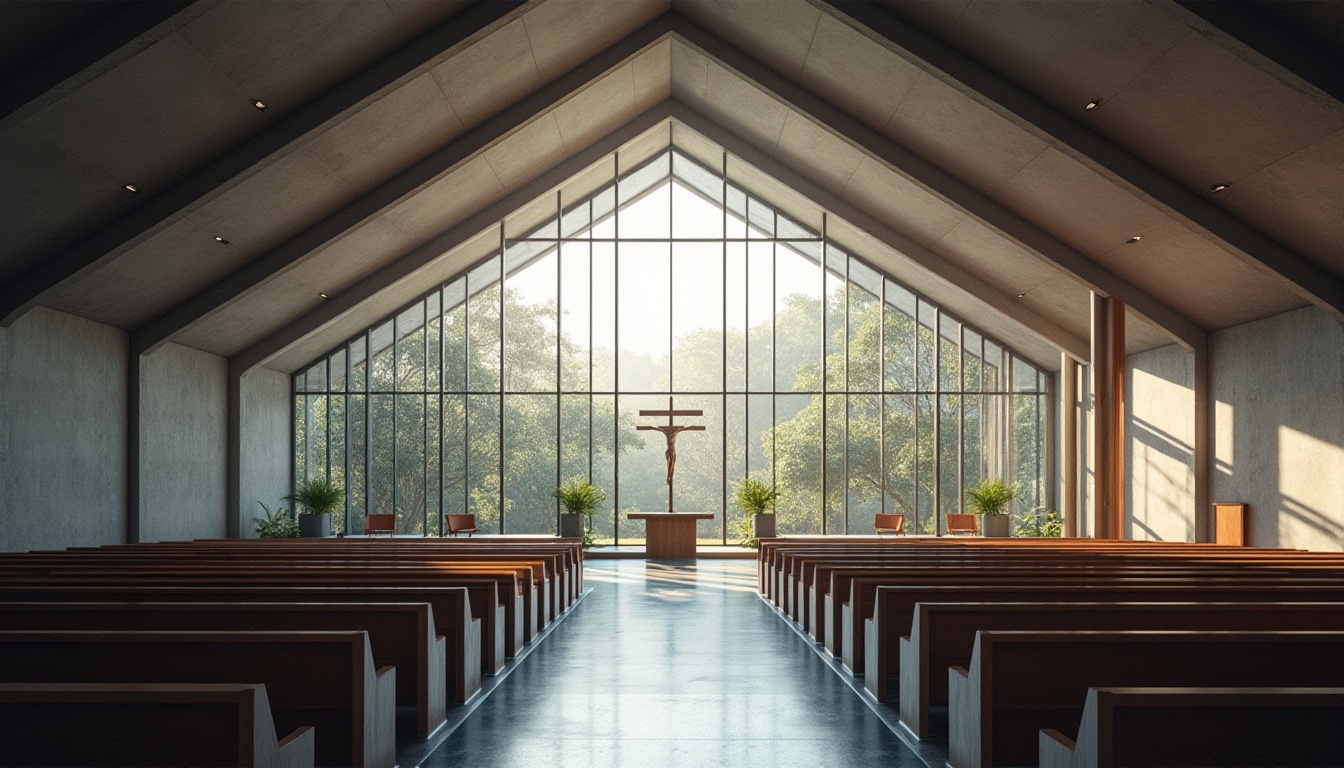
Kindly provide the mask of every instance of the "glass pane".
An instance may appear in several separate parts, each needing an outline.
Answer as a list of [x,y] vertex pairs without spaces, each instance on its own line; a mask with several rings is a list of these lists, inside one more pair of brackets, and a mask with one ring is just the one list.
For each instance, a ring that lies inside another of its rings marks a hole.
[[560,476],[562,481],[575,477],[590,478],[592,474],[592,463],[595,447],[592,441],[591,422],[594,415],[590,406],[590,398],[586,395],[562,395],[561,400],[561,431],[560,435],[561,457],[561,469]]
[[348,436],[350,460],[347,475],[347,499],[349,512],[344,530],[348,534],[362,533],[367,501],[367,445],[366,434],[367,430],[366,395],[350,395],[348,404],[350,420]]
[[1004,365],[1005,358],[1003,349],[993,341],[985,340],[985,367],[982,382],[985,392],[1001,392],[1006,390],[1006,379]]
[[444,336],[444,391],[460,392],[466,390],[466,321],[467,305],[465,300],[466,279],[457,279],[444,288],[443,332]]
[[749,376],[749,390],[755,392],[768,392],[773,390],[773,369],[774,271],[774,244],[769,242],[751,242],[749,246],[746,275],[747,297],[747,319],[749,331],[747,357]]
[[956,395],[945,395],[940,397],[941,415],[939,440],[940,512],[943,515],[961,512],[963,493],[960,478],[960,397]]
[[592,386],[594,391],[612,392],[616,389],[615,372],[616,329],[615,272],[616,244],[612,243],[593,243],[592,317],[593,361]]
[[306,373],[306,379],[307,383],[304,391],[316,393],[327,391],[327,378],[326,373],[327,361],[325,358],[309,367]]
[[782,395],[776,398],[776,416],[779,426],[774,430],[776,462],[772,470],[782,495],[777,512],[777,531],[782,535],[821,535],[821,447],[821,395]]
[[807,257],[798,248],[783,245],[777,250],[775,305],[776,343],[775,391],[821,391],[820,364],[822,355],[821,312],[821,268],[817,260]]
[[371,451],[369,471],[369,512],[375,514],[389,514],[395,512],[393,501],[395,438],[394,404],[396,396],[388,394],[369,395],[369,438]]
[[[608,394],[593,397],[592,428],[593,439],[592,450],[593,460],[592,483],[606,493],[606,500],[599,511],[589,518],[596,541],[600,544],[610,544],[615,542],[616,477],[616,438],[615,397]],[[635,436],[631,433],[628,440],[633,441]]]
[[911,392],[916,390],[915,351],[916,340],[915,327],[916,300],[913,294],[892,281],[886,281],[886,298],[884,338],[884,386],[887,391],[902,392]]
[[718,239],[723,237],[723,211],[721,207],[705,199],[699,191],[694,191],[681,183],[674,183],[671,188],[672,192],[673,219],[672,236],[676,238],[709,238]]
[[1039,385],[1037,373],[1035,368],[1018,357],[1013,356],[1013,386],[1015,392],[1037,392]]
[[[723,435],[725,459],[724,498],[730,497],[734,488],[747,474],[746,461],[748,434],[746,423],[746,395],[729,395],[724,398],[724,431]],[[729,503],[727,514],[729,543],[740,543],[744,538],[739,528],[735,527],[735,522],[742,518],[741,510]]]
[[673,389],[677,391],[716,391],[723,387],[723,286],[719,277],[723,271],[723,244],[717,243],[673,243],[673,284],[672,329],[674,341],[672,367]]
[[327,423],[328,419],[327,397],[320,395],[309,395],[305,398],[307,413],[307,421],[306,438],[308,446],[305,474],[297,476],[307,479],[326,476],[328,461],[327,449],[328,445]]
[[349,391],[365,391],[367,383],[366,349],[365,336],[361,336],[348,344],[348,350],[350,365]]
[[397,350],[396,355],[396,386],[398,391],[407,392],[423,392],[425,387],[426,339],[424,331],[424,303],[417,303],[397,316],[396,325]]
[[963,372],[962,387],[964,391],[972,392],[981,391],[981,375],[982,371],[981,354],[982,336],[969,328],[963,326]]
[[440,303],[440,294],[436,292],[426,300],[426,316],[429,320],[426,329],[426,350],[427,356],[425,389],[435,393],[441,389],[440,375],[441,371],[442,337],[442,321]]
[[423,534],[426,505],[426,482],[427,474],[425,446],[427,424],[423,395],[401,395],[396,398],[396,528],[399,533],[414,534]]
[[470,395],[467,404],[467,430],[469,437],[467,463],[468,513],[476,515],[477,527],[483,532],[498,532],[500,528],[499,440],[500,400],[497,395]]
[[908,395],[889,395],[884,398],[884,417],[885,463],[884,481],[887,498],[886,508],[888,512],[904,515],[908,533],[917,529],[916,509],[916,474],[917,470],[914,409],[915,397]]
[[[468,483],[467,466],[468,427],[467,420],[467,404],[465,395],[447,395],[443,397],[442,466],[442,505],[444,514],[468,514],[470,487]],[[431,522],[431,530],[442,536],[442,519]]]
[[726,384],[728,392],[744,392],[746,388],[746,330],[748,326],[746,276],[746,243],[726,243],[726,275],[724,293],[726,316],[726,361],[727,375]]
[[881,421],[881,397],[877,395],[855,394],[848,398],[847,460],[848,498],[848,523],[850,533],[865,534],[872,529],[874,515],[882,511],[883,474],[882,469],[883,459]]
[[[654,188],[634,202],[623,208],[618,215],[619,237],[623,240],[629,238],[643,239],[658,238],[667,239],[670,235],[670,223],[671,183],[663,183]],[[623,181],[621,187],[621,196],[624,202],[628,195],[628,184]]]
[[511,534],[554,534],[556,530],[556,503],[553,494],[559,482],[557,447],[557,403],[554,395],[508,395],[506,399],[505,442],[505,473],[506,515],[504,532]]
[[852,392],[877,392],[881,390],[880,347],[882,328],[880,296],[881,280],[876,273],[859,262],[851,259],[849,300],[848,367],[848,389]]
[[335,392],[342,392],[346,391],[346,350],[342,348],[330,355],[330,391]]
[[630,520],[624,516],[630,512],[662,512],[668,509],[667,486],[666,440],[660,432],[648,430],[637,430],[637,426],[651,426],[666,422],[662,417],[640,417],[637,412],[644,409],[666,409],[669,401],[665,396],[647,395],[621,395],[618,401],[620,415],[618,430],[623,447],[617,479],[621,504],[620,543],[643,542],[645,527],[644,521]]
[[587,390],[590,385],[590,351],[592,347],[592,300],[590,272],[592,261],[589,243],[567,243],[562,246],[560,257],[561,284],[560,288],[561,380],[561,389],[570,392]]
[[295,478],[303,478],[307,477],[308,433],[308,421],[304,395],[296,395],[293,400],[293,411],[295,420],[294,431],[294,450]]
[[845,516],[845,500],[847,483],[846,466],[846,430],[845,419],[847,398],[842,395],[827,395],[826,399],[825,450],[825,495],[824,504],[826,520],[826,532],[833,535],[848,533]]
[[917,522],[915,533],[924,534],[941,533],[944,529],[935,513],[936,505],[935,490],[936,486],[935,477],[936,434],[934,428],[934,396],[925,394],[916,396],[916,436],[917,448],[916,475],[917,479],[916,498]]
[[834,392],[845,391],[846,382],[845,359],[844,353],[847,331],[845,319],[847,296],[845,274],[847,257],[828,243],[827,247],[826,292],[826,385],[828,390]]
[[728,188],[728,214],[726,237],[730,239],[742,239],[747,237],[746,210],[746,194],[741,188],[730,184]]
[[467,383],[470,391],[500,391],[500,302],[499,279],[500,259],[496,256],[470,273],[468,279],[469,296],[467,309],[469,325]]
[[424,473],[424,487],[425,507],[421,531],[425,535],[439,535],[440,505],[441,500],[442,454],[439,449],[440,443],[440,396],[436,394],[426,395],[424,400],[425,424],[423,448],[425,456]]
[[720,489],[723,483],[722,428],[722,402],[720,396],[677,396],[674,401],[674,408],[704,411],[702,416],[677,417],[676,424],[706,426],[705,431],[687,431],[679,434],[677,440],[677,459],[674,477],[674,491],[675,509],[679,512],[715,514],[715,519],[697,521],[697,538],[704,544],[722,544],[722,534],[720,517],[724,501]]
[[[349,504],[348,479],[346,464],[347,426],[346,417],[347,398],[342,395],[332,395],[330,399],[330,411],[328,436],[330,451],[330,479],[337,486],[347,488],[346,503]],[[332,532],[343,532],[346,527],[346,505],[342,504],[332,515],[331,522]]]
[[620,389],[624,391],[644,392],[665,391],[669,388],[670,328],[670,243],[621,243],[620,248],[619,305]]
[[940,343],[939,366],[940,373],[939,386],[940,391],[947,392],[955,392],[961,390],[961,373],[960,328],[959,323],[943,314],[940,318]]
[[526,264],[517,266],[506,278],[505,335],[506,357],[505,361],[506,389],[512,392],[539,392],[554,391],[556,387],[557,343],[557,316],[558,258],[555,249],[549,249]]
[[918,335],[916,387],[918,391],[930,392],[936,388],[937,356],[937,348],[935,344],[935,329],[937,321],[937,312],[933,306],[920,299],[918,303]]

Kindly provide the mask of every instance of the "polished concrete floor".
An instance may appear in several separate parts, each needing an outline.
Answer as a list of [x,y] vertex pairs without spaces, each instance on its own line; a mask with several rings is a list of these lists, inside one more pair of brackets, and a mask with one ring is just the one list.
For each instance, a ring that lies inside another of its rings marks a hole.
[[924,764],[821,661],[805,641],[785,626],[757,596],[755,562],[606,560],[585,563],[585,584],[593,590],[564,622],[529,655],[423,765],[438,768],[517,766],[635,766],[871,766],[924,768]]

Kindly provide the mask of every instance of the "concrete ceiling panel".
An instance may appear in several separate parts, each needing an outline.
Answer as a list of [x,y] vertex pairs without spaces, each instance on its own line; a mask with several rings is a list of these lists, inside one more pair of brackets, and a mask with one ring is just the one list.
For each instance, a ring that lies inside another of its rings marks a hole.
[[142,324],[244,265],[252,259],[249,253],[235,245],[216,243],[210,233],[189,220],[179,220],[104,265],[60,286],[44,304],[116,327],[129,328]]
[[686,154],[717,172],[722,171],[723,157],[724,150],[715,143],[697,133],[678,122],[673,122],[673,143]]
[[1047,147],[1044,141],[950,86],[926,74],[921,74],[899,108],[883,130],[887,136],[981,191],[990,194],[1039,155]]
[[1125,319],[1125,342],[1127,356],[1173,344],[1171,337],[1157,327],[1148,322],[1132,310],[1127,308]]
[[943,38],[951,38],[960,19],[970,4],[972,0],[881,0],[883,4],[900,15],[915,22],[920,26]]
[[398,228],[407,238],[418,244],[425,242],[447,229],[454,223],[479,210],[504,194],[504,189],[484,158],[478,156],[431,184],[406,201],[402,202],[386,214],[387,220]]
[[434,26],[454,16],[471,4],[469,0],[383,0],[398,22],[404,36],[408,39],[413,39]]
[[895,112],[920,73],[917,68],[853,28],[828,15],[822,14],[799,83],[875,130],[882,130]]
[[0,211],[5,212],[0,218],[0,280],[6,280],[38,264],[43,255],[71,242],[77,236],[129,209],[137,203],[136,196],[121,188],[120,182],[19,125],[0,134]]
[[536,229],[545,225],[553,225],[557,214],[557,202],[553,193],[535,199],[512,212],[505,220],[504,234],[509,239],[525,237],[533,233]]
[[770,2],[755,0],[676,0],[676,9],[706,29],[725,39],[732,40],[735,45],[782,74],[796,81],[800,77],[822,13],[803,0],[777,0]]
[[25,126],[123,183],[132,183],[151,193],[266,125],[267,116],[250,105],[248,97],[184,39],[173,34],[24,121]]
[[286,113],[377,60],[404,42],[405,37],[395,17],[384,3],[372,3],[361,0],[336,0],[273,2],[266,0],[228,0],[186,26],[179,33],[214,64],[250,98],[266,101],[268,108]]
[[560,187],[560,199],[563,207],[567,209],[585,200],[596,191],[606,185],[611,183],[614,177],[614,163],[607,159],[579,173]]
[[[1172,17],[1142,0],[1109,0],[1105,2],[990,2],[975,0],[961,13],[951,40],[959,49],[986,63],[1011,80],[1028,86],[1034,93],[1069,114],[1083,115],[1085,103],[1099,98],[1104,104],[1192,32]],[[910,5],[903,5],[898,11],[906,12]]]
[[728,160],[727,167],[729,180],[762,199],[785,215],[819,233],[823,226],[822,216],[823,212],[816,203],[762,171],[730,154]]
[[1192,34],[1095,112],[1097,128],[1178,179],[1203,191],[1214,183],[1232,183],[1344,127],[1344,120],[1298,91],[1202,37]]
[[1142,236],[1170,220],[1156,209],[1113,184],[1079,162],[1052,148],[1046,150],[997,191],[996,199],[1030,221],[1050,231],[1053,235],[1084,254],[1102,255],[1136,235]]
[[541,116],[520,128],[486,151],[483,156],[493,170],[497,178],[507,191],[515,189],[563,160],[568,154],[554,112]]
[[1215,197],[1217,203],[1344,279],[1344,131],[1338,131],[1243,179]]
[[433,69],[433,74],[465,129],[473,128],[535,90],[541,85],[523,22],[519,19],[499,28]]
[[639,112],[635,99],[633,74],[634,61],[612,72],[555,108],[553,115],[567,155],[585,147],[634,117]]
[[632,75],[636,107],[640,110],[646,110],[669,98],[672,93],[672,42],[668,40],[658,45],[634,61]]
[[852,176],[844,194],[853,204],[921,245],[930,246],[949,232],[965,218],[965,214],[900,174],[871,158],[866,158]]
[[708,88],[708,75],[710,60],[702,53],[674,39],[671,43],[671,90],[673,98],[701,112],[706,112]]
[[768,153],[773,154],[783,127],[788,108],[730,71],[716,64],[710,64],[706,99],[707,115],[724,127]]
[[620,168],[622,173],[626,172],[647,160],[668,147],[670,139],[669,123],[665,121],[642,133],[634,139],[621,146],[619,150]]
[[364,193],[462,133],[462,126],[431,74],[425,73],[354,114],[310,142],[309,148],[353,188]]
[[288,154],[189,214],[188,218],[211,237],[221,236],[240,248],[254,254],[264,253],[301,231],[307,226],[331,213],[354,196],[356,192],[312,152],[304,150]]
[[522,18],[542,82],[554,80],[668,10],[670,3],[666,0],[547,0],[527,12]]
[[1021,301],[1022,305],[1084,340],[1090,338],[1090,321],[1091,291],[1071,276],[1061,274],[1056,277],[1028,291]]
[[1063,274],[1059,269],[1051,265],[1035,254],[1004,237],[991,228],[971,218],[965,218],[931,246],[933,250],[985,281],[1002,289],[1005,295],[1027,293]]
[[324,301],[311,286],[298,279],[285,275],[264,284],[229,306],[175,335],[174,340],[178,343],[227,357],[235,355],[265,336],[275,328],[282,327],[318,307]]
[[325,248],[313,254],[285,274],[312,287],[314,293],[325,293],[329,296],[337,295],[369,273],[412,249],[416,245],[384,217],[372,220]]
[[841,195],[853,173],[864,160],[864,154],[843,139],[795,112],[789,112],[775,152],[775,158],[810,178],[831,192]]
[[1223,249],[1176,222],[1170,222],[1142,236],[1142,241],[1118,246],[1097,260],[1207,329],[1221,329],[1303,306],[1304,301],[1278,281],[1269,278],[1262,272],[1240,261]]

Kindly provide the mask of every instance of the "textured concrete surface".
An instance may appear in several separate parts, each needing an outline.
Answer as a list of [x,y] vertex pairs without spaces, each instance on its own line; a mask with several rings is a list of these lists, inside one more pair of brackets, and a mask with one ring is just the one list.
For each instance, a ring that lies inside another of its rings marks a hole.
[[1125,537],[1130,539],[1192,542],[1196,540],[1194,462],[1194,355],[1177,345],[1170,345],[1128,357],[1126,363],[1126,475],[1129,479],[1126,490]]
[[288,375],[261,366],[243,376],[241,382],[241,453],[239,509],[241,535],[245,537],[255,537],[253,518],[262,514],[258,500],[275,509],[283,495],[290,493],[291,381]]
[[126,530],[124,470],[126,441],[127,337],[123,331],[39,307],[0,333],[0,520],[0,552],[123,543]]
[[1250,503],[1250,544],[1257,546],[1280,546],[1344,552],[1344,415],[1344,328],[1316,308],[1306,308],[1218,332],[1212,335],[1212,372],[1215,402],[1215,463],[1212,501]]
[[141,371],[140,440],[140,540],[150,542],[224,536],[225,532],[225,479],[227,399],[227,361],[223,358],[176,344],[168,344],[143,359]]

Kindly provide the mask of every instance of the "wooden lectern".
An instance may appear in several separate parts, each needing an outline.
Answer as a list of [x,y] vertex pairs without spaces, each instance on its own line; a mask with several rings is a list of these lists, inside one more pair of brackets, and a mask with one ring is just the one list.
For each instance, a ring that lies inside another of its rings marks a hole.
[[694,558],[696,554],[696,520],[714,519],[714,514],[674,513],[628,513],[628,519],[646,521],[646,558]]

